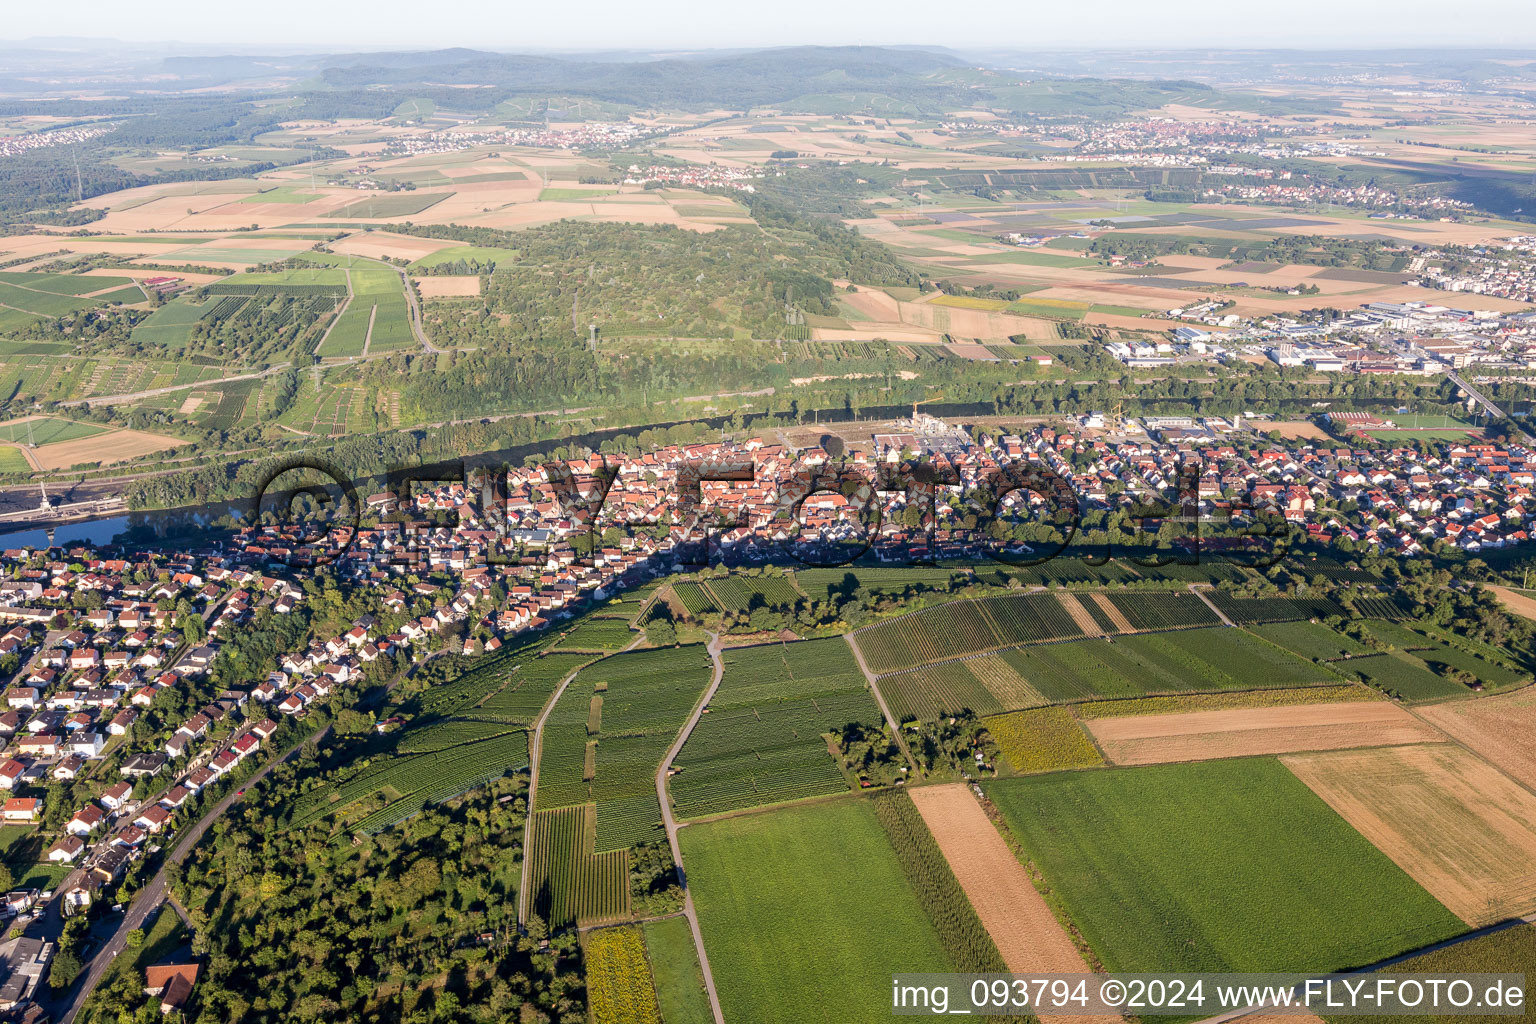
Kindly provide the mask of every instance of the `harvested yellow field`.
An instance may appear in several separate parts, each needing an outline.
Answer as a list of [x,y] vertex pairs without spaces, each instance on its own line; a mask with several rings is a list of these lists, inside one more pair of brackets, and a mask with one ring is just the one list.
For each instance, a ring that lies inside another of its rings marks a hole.
[[1439,742],[1445,739],[1439,732],[1391,702],[1362,702],[1203,711],[1161,715],[1124,716],[1091,720],[1087,726],[1111,763],[1122,765],[1152,764],[1359,747]]
[[1393,861],[1467,924],[1478,926],[1536,910],[1536,797],[1490,764],[1456,745],[1439,744],[1288,756],[1280,759],[1290,770]]
[[1485,585],[1484,588],[1494,595],[1507,610],[1529,619],[1536,620],[1536,600],[1526,594],[1508,587]]
[[453,241],[396,235],[382,232],[371,232],[352,235],[331,245],[333,252],[373,258],[393,258],[416,260],[444,248],[452,247],[459,244]]
[[123,462],[186,444],[184,440],[137,430],[123,429],[41,446],[32,452],[39,468],[45,470],[66,469],[76,465],[95,463],[105,465]]
[[1421,709],[1421,714],[1448,734],[1526,785],[1536,788],[1536,688],[1529,688],[1477,700],[1431,705]]
[[909,794],[1008,967],[1013,972],[1081,972],[1087,969],[1082,957],[968,787],[960,783],[913,788]]
[[477,274],[466,276],[433,276],[414,279],[419,293],[423,299],[466,297],[478,296],[481,292],[481,279]]

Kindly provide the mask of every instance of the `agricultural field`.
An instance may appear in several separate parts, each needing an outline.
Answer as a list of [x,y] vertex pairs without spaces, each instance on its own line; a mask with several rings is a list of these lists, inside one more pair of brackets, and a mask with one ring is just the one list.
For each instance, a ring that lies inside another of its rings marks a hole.
[[939,972],[957,969],[909,883],[869,801],[850,798],[692,825],[678,833],[703,936],[725,1018],[764,1024],[882,1024],[889,1019],[889,987],[892,972]]
[[994,716],[983,720],[1012,770],[1020,775],[1099,765],[1104,760],[1071,710],[1064,707],[1044,707]]
[[[1406,959],[1383,970],[1385,974],[1410,974],[1436,976],[1483,973],[1492,974],[1523,973],[1528,980],[1536,975],[1536,925],[1521,924],[1472,939],[1440,950]],[[1413,1018],[1413,1024],[1485,1024],[1489,1017],[1477,1014],[1442,1013]],[[1326,1013],[1323,1019],[1329,1024],[1365,1024],[1382,1018]],[[1527,997],[1525,1014],[1505,1019],[1530,1021],[1533,1014]]]
[[593,1024],[661,1024],[656,991],[642,931],[635,924],[594,930],[588,934],[585,946],[586,984]]
[[1385,700],[1379,691],[1357,684],[1321,685],[1290,689],[1286,688],[1173,695],[1084,702],[1075,705],[1074,709],[1082,719],[1089,719],[1151,714],[1177,714],[1221,710],[1283,707]]
[[1438,742],[1444,738],[1433,728],[1389,701],[1367,701],[1356,703],[1302,705],[1099,718],[1088,721],[1088,729],[1110,763],[1120,765],[1152,764],[1359,747]]
[[670,790],[679,816],[693,818],[736,809],[846,791],[848,783],[822,735],[852,722],[880,723],[881,715],[843,638],[835,638],[730,649],[721,652],[725,668],[720,686],[675,761]]
[[543,809],[596,802],[596,848],[599,852],[622,849],[661,838],[654,779],[663,757],[712,677],[712,665],[702,645],[621,653],[582,668],[553,707],[544,727],[536,805]]
[[1450,702],[1425,706],[1419,713],[1449,735],[1474,751],[1526,786],[1536,788],[1536,746],[1531,740],[1536,734],[1536,688],[1529,688],[1472,701]]
[[944,947],[959,970],[972,973],[1003,972],[1007,966],[911,797],[904,789],[875,794],[871,803],[911,888],[936,930]]
[[513,265],[518,257],[517,250],[468,245],[444,248],[413,261],[409,269],[413,270],[434,268],[441,265],[460,262],[478,264],[487,268],[493,268],[499,264]]
[[1164,693],[1282,687],[1338,681],[1338,677],[1330,668],[1313,664],[1243,632],[1225,628],[1187,630],[1093,638],[1014,648],[879,676],[877,683],[899,720],[929,720],[964,709],[982,715],[1059,703]]
[[927,590],[948,591],[955,579],[963,574],[958,569],[910,567],[860,567],[849,568],[799,568],[794,571],[795,582],[811,599],[825,601],[834,593],[852,593],[862,587],[873,594],[898,595]]
[[145,294],[128,277],[106,277],[63,274],[39,274],[0,271],[0,311],[19,316],[23,320],[65,317],[82,310],[113,304],[135,304],[147,301]]
[[1425,701],[1472,696],[1472,691],[1466,686],[1437,673],[1415,655],[1401,651],[1388,652],[1352,658],[1339,664],[1339,672],[1409,701]]
[[852,634],[872,671],[882,674],[991,651],[1075,639],[1091,634],[1173,630],[1219,624],[1219,618],[1194,594],[1176,592],[1135,594],[1028,594],[951,602],[860,629]]
[[1249,631],[1275,644],[1310,660],[1323,661],[1370,653],[1369,647],[1320,623],[1294,621],[1254,626]]
[[[372,835],[392,827],[420,812],[426,805],[440,803],[508,773],[528,767],[527,736],[522,732],[508,732],[505,726],[487,727],[480,723],[454,723],[457,740],[440,735],[426,741],[429,751],[417,753],[396,746],[394,753],[371,759],[345,770],[321,786],[306,791],[289,810],[288,825],[298,829],[340,814],[349,831]],[[398,742],[407,742],[412,733],[402,733]],[[487,732],[502,732],[493,738],[480,738]]]
[[1458,934],[1465,926],[1274,759],[1249,759],[1065,773],[993,781],[983,786],[1072,922],[1108,971],[1321,971],[1366,964]]
[[106,432],[108,428],[102,425],[43,416],[32,416],[0,422],[0,441],[16,444],[41,446],[95,436]]
[[1029,875],[986,814],[968,786],[962,784],[916,787],[906,795],[914,806],[1009,971],[1077,973],[1087,969],[1082,956],[1036,888]]
[[1475,682],[1481,690],[1495,692],[1529,681],[1530,673],[1511,668],[1503,663],[1508,657],[1506,653],[1453,633],[1442,633],[1429,624],[1416,624],[1411,628],[1406,624],[1384,621],[1366,621],[1361,626],[1369,635],[1385,647],[1411,654],[1413,661],[1420,662],[1437,675],[1464,686]]
[[1297,755],[1282,758],[1283,764],[1391,859],[1469,925],[1478,926],[1536,911],[1536,796],[1482,760],[1455,745],[1443,744]]
[[595,617],[587,617],[567,633],[550,649],[561,651],[588,651],[604,653],[620,650],[637,640],[637,634],[629,628],[627,620]]
[[1323,598],[1309,599],[1277,597],[1257,598],[1237,598],[1218,590],[1207,595],[1214,605],[1237,625],[1293,621],[1344,615],[1344,610],[1333,602]]
[[[392,268],[375,262],[355,261],[345,271],[351,283],[351,297],[335,323],[319,342],[315,351],[321,357],[351,357],[417,347],[410,324],[409,311],[399,274]],[[341,258],[330,256],[328,260],[341,264]]]
[[646,947],[649,954],[657,998],[664,1024],[712,1024],[713,1017],[691,929],[686,919],[680,916],[645,922],[642,926]]
[[793,606],[801,596],[789,579],[781,576],[748,576],[734,574],[726,576],[710,578],[702,581],[701,585],[709,594],[715,607],[724,612],[733,613],[745,612],[759,605],[774,608]]
[[403,192],[364,197],[324,215],[328,218],[345,219],[390,219],[418,214],[453,196],[453,192]]
[[595,924],[627,919],[630,915],[629,852],[625,850],[594,853],[596,831],[595,810],[591,805],[536,810],[529,820],[527,881],[528,891],[524,896],[528,910],[552,927]]
[[1083,636],[1083,631],[1054,594],[1011,595],[977,601],[955,601],[883,622],[851,634],[872,671],[881,674],[1024,643],[1039,643]]

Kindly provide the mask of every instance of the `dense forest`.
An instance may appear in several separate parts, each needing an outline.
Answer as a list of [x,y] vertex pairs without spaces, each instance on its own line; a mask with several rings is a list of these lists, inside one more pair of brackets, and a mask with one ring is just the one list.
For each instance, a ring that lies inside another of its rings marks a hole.
[[876,285],[916,285],[921,278],[885,248],[830,220],[802,217],[764,198],[752,202],[752,212],[762,229],[736,226],[705,234],[671,226],[564,221],[516,232],[452,225],[393,225],[390,230],[517,251],[517,259],[502,261],[486,279],[481,301],[436,306],[429,311],[429,331],[439,344],[504,350],[530,340],[587,340],[589,324],[596,324],[602,337],[763,338],[805,338],[804,313],[831,314],[832,277]]
[[277,824],[291,783],[309,767],[303,759],[277,768],[272,781],[230,811],[231,822],[199,847],[172,887],[200,925],[195,943],[209,953],[206,978],[199,983],[200,1021],[406,1021],[461,1022],[518,1020],[530,1024],[576,1024],[587,1020],[581,968],[574,935],[556,939],[548,950],[516,931],[516,889],[520,871],[526,778],[509,778],[418,816],[399,828],[352,843],[330,844]]

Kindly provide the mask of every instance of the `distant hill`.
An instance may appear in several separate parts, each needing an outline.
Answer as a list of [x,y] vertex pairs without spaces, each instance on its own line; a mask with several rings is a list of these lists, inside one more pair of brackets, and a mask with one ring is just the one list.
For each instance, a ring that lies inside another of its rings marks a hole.
[[343,90],[385,86],[429,90],[434,87],[480,86],[500,100],[519,93],[555,93],[584,96],[636,106],[723,107],[734,109],[778,104],[809,93],[836,92],[883,94],[914,108],[937,111],[967,95],[967,89],[933,79],[936,72],[963,66],[956,56],[920,49],[867,47],[793,47],[714,57],[618,62],[456,50],[409,54],[361,55],[329,59],[319,78],[327,86]]

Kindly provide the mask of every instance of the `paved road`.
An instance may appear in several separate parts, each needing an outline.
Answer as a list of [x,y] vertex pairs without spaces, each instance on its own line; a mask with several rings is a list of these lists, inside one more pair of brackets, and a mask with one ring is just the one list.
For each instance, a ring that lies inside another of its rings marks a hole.
[[[257,772],[237,789],[228,794],[198,820],[181,833],[166,860],[147,885],[138,892],[112,936],[94,955],[86,972],[71,988],[67,996],[52,1007],[54,1019],[61,1024],[70,1024],[116,958],[125,947],[128,932],[143,925],[150,915],[166,898],[166,864],[183,862],[211,825],[250,788],[259,783],[275,765],[289,759],[309,741],[319,742],[329,730],[329,725],[305,738]],[[186,912],[172,900],[173,909],[186,920]]]
[[1515,423],[1518,430],[1529,438],[1524,428],[1510,417],[1506,416],[1505,412],[1478,390],[1469,382],[1453,371],[1448,370],[1446,374],[1447,378],[1464,390],[1488,413],[1495,418],[1507,419]]
[[684,914],[690,925],[714,1019],[717,1024],[725,1024],[695,909],[677,838],[678,826],[672,813],[666,786],[669,769],[713,697],[723,677],[723,663],[720,656],[721,640],[717,634],[709,633],[711,639],[707,647],[713,666],[713,675],[709,685],[666,754],[656,774],[656,790],[670,849],[684,893]]

